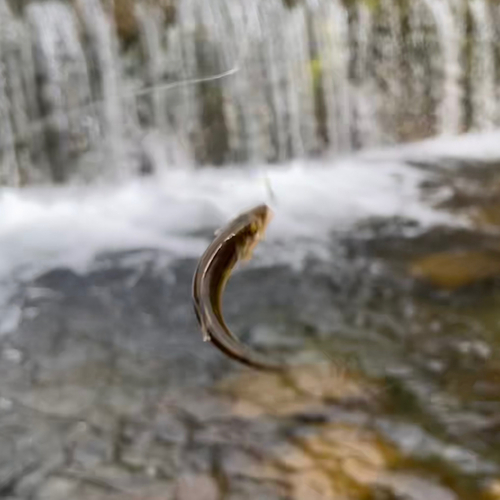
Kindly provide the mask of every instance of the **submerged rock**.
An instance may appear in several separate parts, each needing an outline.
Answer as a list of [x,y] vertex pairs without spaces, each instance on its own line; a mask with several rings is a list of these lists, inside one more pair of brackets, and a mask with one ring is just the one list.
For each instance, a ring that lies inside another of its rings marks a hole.
[[452,251],[433,254],[418,259],[413,262],[411,266],[411,271],[412,276],[425,281],[438,288],[446,290],[454,290],[496,278],[500,276],[500,251],[474,251]]

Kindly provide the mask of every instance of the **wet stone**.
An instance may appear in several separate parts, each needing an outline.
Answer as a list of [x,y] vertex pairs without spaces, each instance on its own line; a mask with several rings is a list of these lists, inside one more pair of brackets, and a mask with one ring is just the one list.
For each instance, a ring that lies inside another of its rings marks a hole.
[[36,500],[67,500],[72,497],[78,488],[78,482],[74,480],[56,477],[52,477],[41,486],[36,496]]
[[50,475],[57,472],[64,464],[67,457],[62,452],[46,459],[39,467],[32,471],[30,470],[17,481],[15,488],[15,493],[21,497],[25,497],[27,498],[35,494]]
[[277,468],[267,456],[248,449],[242,449],[234,447],[230,449],[226,447],[220,450],[220,454],[221,458],[219,463],[225,475],[231,478],[239,477],[248,478],[252,478],[256,480],[284,480],[284,473]]
[[274,481],[270,481],[254,480],[240,477],[231,479],[227,487],[226,498],[229,500],[252,500],[256,499],[263,500],[289,500],[289,489],[288,485]]
[[181,447],[170,445],[160,445],[156,443],[152,443],[145,448],[122,448],[119,457],[119,462],[128,469],[143,473],[152,477],[160,476],[170,478],[174,478],[183,467],[182,456],[183,452]]
[[73,442],[70,446],[72,463],[85,469],[95,467],[100,464],[108,461],[112,458],[114,449],[114,444],[105,437],[94,436],[81,437],[77,442]]
[[220,497],[219,489],[215,480],[208,475],[198,474],[186,474],[181,476],[176,480],[175,497],[178,500],[218,500]]
[[486,490],[488,495],[490,496],[492,500],[499,500],[500,498],[500,479],[496,480],[494,480],[490,482],[487,486]]
[[349,497],[343,495],[336,491],[329,476],[325,473],[318,470],[307,471],[294,474],[291,479],[292,489],[292,496],[293,500],[300,500],[304,499],[313,500],[329,500],[334,498],[341,500],[348,500]]
[[214,468],[214,462],[216,458],[217,448],[195,443],[191,443],[183,449],[181,455],[181,464],[182,470],[197,474],[203,474],[210,475]]
[[181,444],[186,442],[188,436],[188,432],[185,425],[177,418],[172,415],[166,414],[159,414],[155,420],[154,425],[154,429],[155,439],[161,443],[170,444]]
[[449,489],[434,482],[432,480],[414,475],[399,473],[401,474],[387,474],[382,476],[379,480],[380,483],[389,486],[393,491],[396,497],[411,500],[458,500],[457,496]]
[[278,328],[267,325],[257,325],[250,330],[247,341],[257,348],[277,348],[283,350],[299,351],[303,346],[303,338],[298,335],[294,335],[285,328],[278,329]]
[[275,459],[280,467],[288,471],[297,471],[310,469],[314,469],[315,465],[316,465],[312,457],[299,447],[287,443],[278,447],[275,451]]

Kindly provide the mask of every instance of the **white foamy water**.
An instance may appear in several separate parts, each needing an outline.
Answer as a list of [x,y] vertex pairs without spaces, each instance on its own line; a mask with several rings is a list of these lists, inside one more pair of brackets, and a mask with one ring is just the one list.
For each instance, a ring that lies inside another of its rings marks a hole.
[[423,173],[395,162],[384,165],[343,161],[327,169],[324,165],[299,163],[266,171],[277,203],[269,202],[264,172],[233,170],[173,171],[159,178],[133,181],[114,187],[30,190],[26,191],[4,190],[0,196],[0,276],[25,267],[46,268],[62,264],[83,271],[99,252],[143,248],[161,248],[179,257],[197,257],[208,241],[195,235],[201,231],[214,229],[244,210],[262,202],[271,203],[276,214],[268,231],[268,242],[287,242],[292,246],[297,239],[325,240],[331,230],[346,230],[363,217],[374,215],[386,216],[401,215],[415,218],[425,224],[443,220],[444,215],[436,212],[419,201],[418,185]]
[[437,163],[441,160],[449,159],[453,160],[476,161],[480,162],[487,161],[500,161],[500,132],[498,129],[487,132],[469,133],[457,137],[449,136],[444,136],[399,146],[396,148],[383,148],[360,153],[359,158],[368,160],[403,161],[407,159],[419,161],[434,161]]
[[[268,230],[266,241],[258,248],[256,263],[283,262],[298,264],[308,253],[325,254],[332,232],[350,231],[356,223],[369,216],[400,216],[418,220],[423,228],[436,224],[461,224],[459,220],[426,204],[421,198],[420,182],[432,174],[404,164],[403,158],[453,156],[492,159],[500,132],[449,140],[435,140],[408,147],[375,152],[337,161],[297,162],[264,170],[221,169],[179,170],[168,171],[157,178],[137,179],[116,186],[44,188],[20,190],[4,189],[0,191],[0,285],[5,304],[11,285],[32,278],[42,272],[55,267],[65,266],[82,273],[91,267],[96,256],[103,252],[139,249],[161,249],[172,258],[199,257],[208,244],[211,231],[228,221],[242,211],[264,201],[273,207],[275,216]],[[265,182],[270,183],[275,199],[271,200]]]

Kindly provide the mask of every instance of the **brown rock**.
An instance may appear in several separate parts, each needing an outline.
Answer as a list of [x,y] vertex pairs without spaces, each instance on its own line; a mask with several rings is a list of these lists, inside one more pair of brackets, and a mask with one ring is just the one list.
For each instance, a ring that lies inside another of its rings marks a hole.
[[298,473],[292,476],[291,482],[292,484],[292,498],[295,500],[331,500],[335,499],[342,500],[342,497],[337,496],[329,477],[323,472],[315,470]]
[[282,415],[289,415],[297,412],[312,411],[323,404],[324,399],[333,399],[337,400],[367,397],[370,393],[370,386],[339,370],[332,363],[322,365],[307,365],[295,367],[284,375],[264,373],[246,373],[223,383],[218,389],[222,392],[231,396],[233,400],[233,413],[248,418],[255,418],[263,414]]
[[135,15],[135,4],[134,0],[114,0],[114,15],[117,29],[119,36],[122,40],[129,41],[135,39],[138,35],[138,30],[137,19]]
[[428,282],[438,288],[449,290],[454,290],[480,282],[490,278],[500,276],[500,252],[486,251],[464,251],[460,252],[445,252],[433,254],[415,261],[412,265],[410,272],[414,277]]
[[500,500],[500,479],[497,479],[492,482],[489,486],[487,494],[490,499],[491,497],[491,500]]
[[489,204],[482,206],[477,207],[473,210],[472,217],[473,220],[479,227],[496,226],[496,227],[500,226],[500,203],[489,203]]
[[175,498],[177,500],[218,500],[220,496],[219,490],[215,481],[212,477],[202,474],[185,474],[177,479]]

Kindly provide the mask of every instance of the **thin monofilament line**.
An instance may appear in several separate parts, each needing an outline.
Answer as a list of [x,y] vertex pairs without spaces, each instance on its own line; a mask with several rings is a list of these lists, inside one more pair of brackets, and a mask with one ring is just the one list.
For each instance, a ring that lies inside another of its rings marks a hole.
[[271,181],[267,170],[264,166],[264,180],[265,188],[268,199],[268,201],[274,206],[278,205],[277,204],[277,198],[273,189],[272,186]]
[[183,80],[176,82],[172,82],[160,85],[151,86],[146,88],[129,94],[130,95],[125,94],[125,97],[136,97],[148,94],[154,91],[161,90],[169,90],[176,87],[201,83],[214,81],[233,75],[240,71],[240,66],[238,65],[231,69],[219,74],[203,77],[193,79]]

